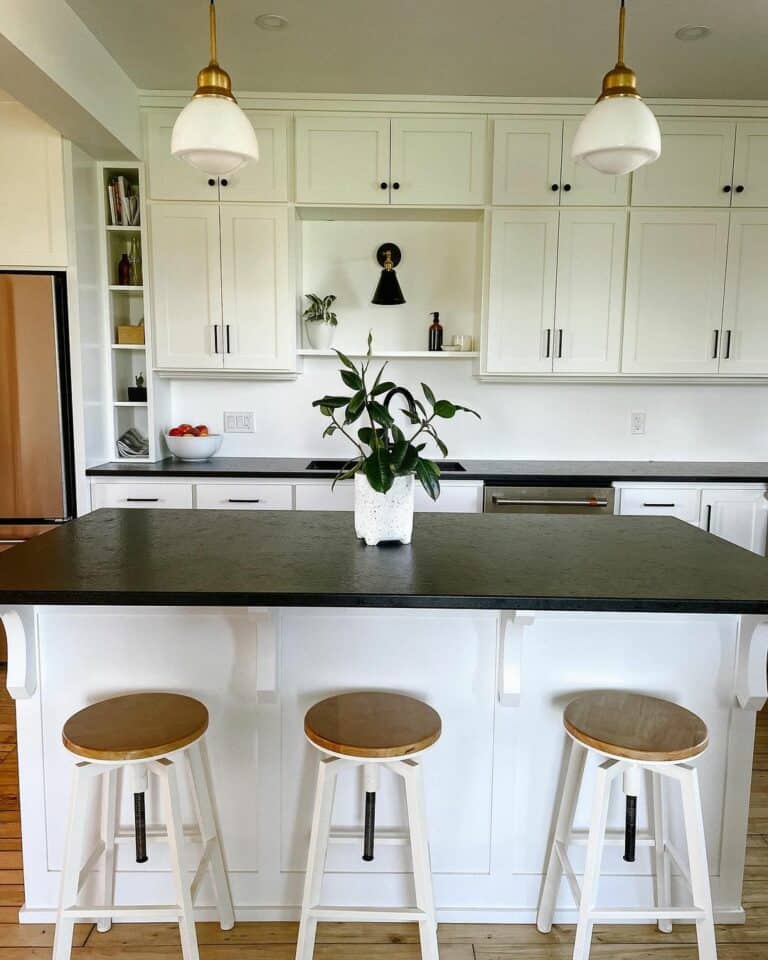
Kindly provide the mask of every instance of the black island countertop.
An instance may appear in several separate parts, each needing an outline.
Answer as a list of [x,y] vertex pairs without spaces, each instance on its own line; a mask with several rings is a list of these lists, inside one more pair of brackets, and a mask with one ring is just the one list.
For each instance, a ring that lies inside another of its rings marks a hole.
[[154,605],[451,608],[768,614],[768,565],[763,558],[671,518],[455,514],[416,514],[413,544],[367,547],[355,538],[352,515],[346,512],[248,512],[165,510],[100,510],[0,554],[0,604]]
[[[488,483],[513,485],[526,484],[603,485],[623,481],[713,483],[731,482],[768,483],[768,462],[710,461],[585,461],[553,460],[481,460],[454,457],[465,469],[461,471],[443,473],[445,479],[481,480]],[[307,470],[308,465],[313,458],[308,456],[285,458],[217,457],[202,463],[184,462],[170,457],[154,463],[109,462],[89,468],[86,472],[90,477],[115,478],[143,477],[160,478],[284,478],[288,479],[331,478],[336,474],[333,470]]]

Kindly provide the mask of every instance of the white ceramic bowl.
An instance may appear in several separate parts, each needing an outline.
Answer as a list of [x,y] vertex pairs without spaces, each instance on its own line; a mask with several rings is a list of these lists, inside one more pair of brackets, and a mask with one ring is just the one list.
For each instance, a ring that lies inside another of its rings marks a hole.
[[197,437],[191,436],[171,436],[166,433],[165,437],[166,443],[171,453],[177,458],[184,461],[197,462],[206,460],[213,456],[219,449],[223,439],[221,435],[210,434],[206,436]]

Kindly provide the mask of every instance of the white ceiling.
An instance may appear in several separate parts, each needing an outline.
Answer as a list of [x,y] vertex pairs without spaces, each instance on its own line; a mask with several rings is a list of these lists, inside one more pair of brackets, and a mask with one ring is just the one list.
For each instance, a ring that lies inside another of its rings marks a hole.
[[[336,0],[217,0],[220,63],[231,73],[236,91],[522,96],[597,96],[602,75],[615,61],[617,0]],[[637,71],[640,93],[647,97],[768,99],[768,2],[764,0],[628,0],[627,62]],[[145,89],[192,90],[196,73],[207,61],[207,0],[68,0],[70,5],[139,87]],[[681,43],[673,32],[684,24],[706,24],[712,28],[711,36],[696,43]],[[253,23],[256,15],[272,12],[288,18],[289,26],[281,31],[263,31]]]

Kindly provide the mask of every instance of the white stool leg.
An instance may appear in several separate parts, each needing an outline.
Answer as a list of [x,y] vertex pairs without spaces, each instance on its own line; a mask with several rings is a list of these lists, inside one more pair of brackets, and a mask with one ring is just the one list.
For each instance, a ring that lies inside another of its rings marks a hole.
[[319,760],[310,840],[296,953],[296,960],[312,960],[317,926],[317,920],[310,915],[310,911],[319,904],[327,852],[336,782],[339,770],[344,761],[324,757]]
[[203,741],[194,744],[186,751],[203,847],[203,856],[207,857],[213,879],[220,925],[222,930],[231,930],[234,926],[234,913],[218,830],[210,794],[208,773],[203,754]]
[[537,928],[542,933],[550,933],[558,892],[563,872],[562,863],[557,853],[556,844],[567,845],[572,831],[587,752],[584,747],[569,738],[569,757],[555,829],[537,915]]
[[573,960],[588,960],[590,950],[593,924],[591,914],[595,907],[605,838],[611,785],[619,765],[617,761],[608,760],[597,767],[595,790],[593,799],[591,820],[587,845],[585,866],[578,921],[573,956]]
[[75,918],[71,916],[63,916],[63,911],[75,907],[78,895],[80,873],[83,857],[86,824],[88,784],[91,778],[92,765],[87,763],[78,763],[74,768],[72,789],[61,882],[59,907],[56,924],[52,960],[69,960],[71,953]]
[[424,920],[419,920],[421,952],[422,960],[438,960],[437,926],[436,922],[424,795],[422,769],[421,764],[412,760],[406,760],[396,764],[397,770],[404,778],[416,901],[416,907],[425,914]]
[[[115,852],[115,841],[117,825],[118,807],[118,782],[119,768],[115,767],[107,770],[103,775],[102,839],[105,847],[104,851],[103,902],[105,906],[114,904],[115,874],[116,863]],[[97,931],[103,933],[109,931],[112,925],[112,918],[99,918],[96,927]]]
[[717,954],[708,864],[707,860],[702,810],[697,772],[695,768],[679,764],[676,769],[682,774],[680,778],[684,819],[693,897],[695,907],[703,911],[706,916],[696,922],[699,960],[716,960]]
[[183,960],[199,960],[199,954],[195,928],[193,908],[189,879],[184,866],[184,838],[176,770],[176,765],[168,759],[161,759],[151,764],[151,769],[159,778],[164,789],[169,856],[177,894],[177,898],[181,913],[179,924]]
[[[660,909],[671,907],[671,861],[666,849],[667,838],[666,829],[666,817],[663,781],[662,775],[652,769],[649,773],[651,779],[652,815],[654,842],[655,879],[656,906]],[[671,933],[673,926],[671,920],[658,920],[658,930],[663,933]]]

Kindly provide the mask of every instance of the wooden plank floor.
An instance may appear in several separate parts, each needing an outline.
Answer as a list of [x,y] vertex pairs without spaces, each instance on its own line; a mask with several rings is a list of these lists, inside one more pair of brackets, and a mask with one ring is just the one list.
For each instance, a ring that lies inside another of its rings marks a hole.
[[[50,960],[53,925],[20,925],[15,921],[23,896],[14,710],[6,691],[3,673],[0,697],[0,960]],[[768,960],[768,708],[759,717],[745,888],[746,925],[718,927],[719,960]],[[441,960],[570,960],[574,927],[555,927],[549,936],[541,936],[532,925],[442,925],[439,932]],[[417,929],[409,925],[321,924],[314,960],[419,960]],[[181,957],[177,928],[169,924],[116,924],[108,934],[98,934],[93,925],[84,924],[77,927],[73,960],[177,960]],[[296,935],[295,923],[239,923],[232,931],[222,932],[215,923],[198,924],[201,960],[292,960]],[[672,934],[660,935],[652,925],[597,927],[591,955],[596,960],[697,960],[693,925],[676,926]]]

